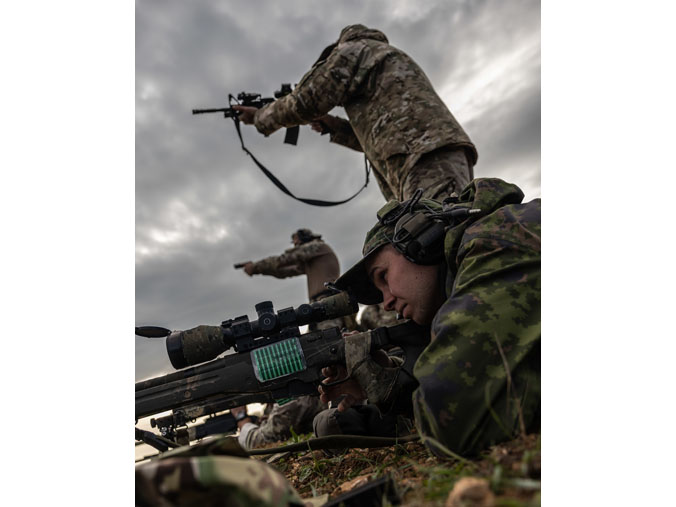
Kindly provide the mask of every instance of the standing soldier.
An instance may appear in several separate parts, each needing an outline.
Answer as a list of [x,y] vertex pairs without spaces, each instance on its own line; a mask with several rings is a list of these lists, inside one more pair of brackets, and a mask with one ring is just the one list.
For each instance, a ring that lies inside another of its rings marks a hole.
[[[313,129],[330,134],[331,141],[364,153],[370,162],[385,200],[408,200],[417,188],[424,188],[424,197],[442,199],[455,191],[459,193],[473,178],[473,169],[478,157],[475,146],[441,99],[420,67],[405,53],[389,44],[386,36],[380,31],[357,24],[343,28],[337,42],[325,48],[316,62],[291,93],[259,109],[243,106],[234,106],[240,113],[239,119],[246,124],[254,124],[259,132],[268,135],[283,127],[312,123]],[[337,105],[345,108],[349,121],[326,114]]]
[[245,272],[250,276],[257,274],[273,276],[277,278],[284,278],[306,274],[307,278],[308,297],[311,302],[317,301],[333,293],[323,285],[327,282],[333,282],[340,274],[339,262],[331,247],[322,240],[320,235],[314,234],[310,229],[302,228],[293,233],[291,237],[294,246],[288,249],[281,255],[268,257],[256,262],[247,262],[242,266]]
[[[291,236],[294,246],[278,256],[271,256],[256,262],[246,262],[242,268],[249,276],[260,274],[284,278],[306,274],[307,278],[308,296],[310,303],[335,293],[325,287],[323,283],[334,281],[340,274],[339,262],[331,247],[322,240],[320,235],[314,234],[311,230],[303,228],[296,231]],[[246,412],[246,407],[240,407],[230,410],[237,420],[240,431],[239,441],[243,447],[249,449],[261,446],[265,443],[288,439],[291,435],[291,426],[297,434],[312,431],[312,421],[315,415],[327,407],[317,396],[303,396],[282,405],[275,405],[268,417],[260,426],[253,423]],[[340,328],[355,328],[354,317],[336,319],[311,325],[312,330],[336,326]]]

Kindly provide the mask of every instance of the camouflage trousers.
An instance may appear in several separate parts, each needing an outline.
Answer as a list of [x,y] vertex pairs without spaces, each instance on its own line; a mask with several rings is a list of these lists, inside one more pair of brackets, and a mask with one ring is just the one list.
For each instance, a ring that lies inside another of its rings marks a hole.
[[159,507],[198,505],[203,506],[246,507],[252,506],[269,507],[301,506],[307,505],[280,472],[262,462],[252,459],[229,456],[203,456],[199,457],[178,457],[156,460],[137,466],[135,471],[136,479],[135,506],[140,507]]
[[[394,198],[401,201],[409,199],[418,188],[423,188],[423,197],[438,200],[442,200],[453,192],[459,193],[473,178],[473,168],[469,163],[464,149],[442,147],[429,153],[423,154],[410,170],[403,180],[396,183],[397,193]],[[394,155],[385,162],[387,173],[391,175],[401,174],[403,165],[407,162],[407,155]]]
[[319,396],[303,396],[282,405],[275,404],[267,419],[259,426],[252,423],[247,423],[241,428],[238,440],[241,446],[246,449],[256,448],[266,443],[286,440],[291,437],[291,428],[298,434],[312,431],[312,423],[314,416],[323,410],[328,406],[319,400]]

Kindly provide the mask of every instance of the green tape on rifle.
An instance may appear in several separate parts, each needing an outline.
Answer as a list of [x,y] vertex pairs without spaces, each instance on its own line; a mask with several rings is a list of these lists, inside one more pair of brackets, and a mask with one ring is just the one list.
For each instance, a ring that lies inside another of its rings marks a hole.
[[290,398],[284,398],[275,400],[276,403],[280,406],[284,405],[289,402],[296,398],[294,398],[288,397]]
[[298,338],[291,338],[268,345],[251,351],[251,357],[256,377],[260,382],[265,382],[292,374],[297,372],[306,370],[307,367],[301,346]]

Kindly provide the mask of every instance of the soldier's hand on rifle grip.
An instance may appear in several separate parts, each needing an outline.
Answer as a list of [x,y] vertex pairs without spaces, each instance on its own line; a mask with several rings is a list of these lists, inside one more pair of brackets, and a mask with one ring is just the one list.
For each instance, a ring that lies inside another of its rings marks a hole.
[[[357,381],[353,379],[348,379],[332,387],[321,385],[318,387],[321,401],[325,403],[344,396],[337,408],[341,412],[343,412],[355,404],[362,402],[367,396]],[[327,384],[340,381],[346,377],[347,373],[345,367],[341,366],[330,366],[322,369],[322,374],[326,377],[321,384]]]
[[254,123],[254,118],[255,114],[258,109],[254,107],[245,106],[237,105],[233,105],[232,108],[240,113],[238,117],[241,122],[245,124],[250,125]]
[[316,119],[310,123],[311,128],[322,135],[326,134],[330,134],[334,132],[336,128],[336,117],[328,114]]

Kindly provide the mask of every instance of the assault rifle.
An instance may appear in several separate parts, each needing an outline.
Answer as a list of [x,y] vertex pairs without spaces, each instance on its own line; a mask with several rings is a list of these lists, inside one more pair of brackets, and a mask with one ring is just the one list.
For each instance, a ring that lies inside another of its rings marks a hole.
[[[318,395],[317,387],[322,379],[321,369],[328,365],[345,364],[345,347],[340,328],[336,327],[311,331],[301,335],[299,326],[309,324],[312,328],[313,324],[355,313],[358,308],[356,301],[344,292],[316,302],[274,312],[272,303],[268,301],[256,305],[258,319],[250,322],[246,315],[225,321],[219,326],[199,326],[190,330],[171,332],[163,328],[149,327],[135,328],[138,335],[152,337],[166,335],[166,347],[172,365],[181,371],[136,383],[135,415],[136,419],[169,410],[191,418],[255,402],[264,403],[306,395]],[[406,357],[397,377],[397,385],[407,392],[417,385],[412,373],[415,361],[430,339],[427,330],[410,321],[390,327],[379,328],[371,332],[371,350],[385,349],[389,346],[401,346]],[[237,352],[218,359],[213,358],[232,348]]]
[[[219,113],[223,113],[225,118],[236,118],[241,114],[232,107],[234,100],[238,102],[234,105],[239,105],[258,108],[261,108],[275,100],[291,93],[292,89],[290,83],[283,83],[280,89],[274,92],[274,98],[270,97],[264,98],[259,93],[241,92],[235,97],[229,94],[230,107],[222,108],[196,109],[191,110],[193,115],[200,114]],[[295,126],[286,129],[284,143],[296,145],[299,134],[299,126]]]
[[[323,207],[339,205],[349,201],[355,197],[368,185],[369,173],[368,161],[365,155],[365,183],[358,191],[349,198],[338,201],[327,201],[316,199],[298,197],[292,192],[268,169],[257,159],[249,149],[245,147],[240,127],[239,112],[231,106],[238,105],[260,108],[292,92],[291,84],[281,84],[280,90],[274,92],[274,98],[263,98],[259,93],[241,92],[235,98],[232,94],[228,95],[230,107],[205,109],[192,109],[193,115],[211,113],[223,113],[225,118],[232,118],[243,151],[248,154],[263,173],[284,193],[294,199],[310,205]],[[296,145],[299,133],[299,126],[287,127],[284,142],[288,144]]]

